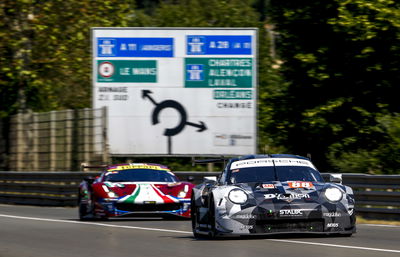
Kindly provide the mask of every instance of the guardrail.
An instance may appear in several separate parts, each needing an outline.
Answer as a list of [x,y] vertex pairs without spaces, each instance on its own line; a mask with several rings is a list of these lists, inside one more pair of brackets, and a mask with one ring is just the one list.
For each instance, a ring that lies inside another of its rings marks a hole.
[[[78,185],[85,177],[98,175],[100,172],[0,172],[0,203],[13,204],[22,204],[44,206],[77,206],[77,199]],[[400,175],[378,175],[356,174],[343,174],[343,184],[347,185],[352,187],[355,193],[356,203],[356,212],[360,215],[367,218],[400,220]],[[188,176],[193,176],[195,184],[201,183],[204,176],[217,176],[220,172],[191,172],[175,172],[178,177],[182,180],[186,180]],[[329,174],[323,174],[324,180],[328,180]]]
[[[389,219],[400,220],[400,175],[379,175],[357,174],[343,174],[343,184],[347,185],[353,188],[356,201],[356,212],[360,215],[366,218]],[[329,174],[322,174],[327,182]]]

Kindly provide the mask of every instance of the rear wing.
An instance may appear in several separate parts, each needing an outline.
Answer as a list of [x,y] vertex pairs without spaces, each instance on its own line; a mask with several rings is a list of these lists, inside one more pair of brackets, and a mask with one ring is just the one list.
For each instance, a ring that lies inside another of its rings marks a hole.
[[226,158],[222,156],[221,158],[205,159],[198,159],[192,158],[192,166],[195,166],[195,164],[201,164],[218,163],[223,163],[224,165],[225,166],[227,162],[230,158]]
[[81,163],[81,171],[89,171],[91,169],[102,170],[108,166],[109,165],[104,164],[100,165],[90,165],[86,163]]

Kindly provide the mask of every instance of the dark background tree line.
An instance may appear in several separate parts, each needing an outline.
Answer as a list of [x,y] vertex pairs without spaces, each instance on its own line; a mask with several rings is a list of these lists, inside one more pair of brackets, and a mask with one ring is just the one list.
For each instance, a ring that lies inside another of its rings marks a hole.
[[259,119],[258,123],[260,140],[259,152],[309,154],[321,171],[359,172],[397,174],[400,169],[400,105],[398,100],[400,80],[400,3],[393,0],[236,0],[177,0],[173,1],[153,0],[106,0],[102,1],[84,0],[3,0],[0,5],[0,118],[5,119],[11,115],[23,110],[45,111],[91,107],[91,90],[90,27],[259,27]]

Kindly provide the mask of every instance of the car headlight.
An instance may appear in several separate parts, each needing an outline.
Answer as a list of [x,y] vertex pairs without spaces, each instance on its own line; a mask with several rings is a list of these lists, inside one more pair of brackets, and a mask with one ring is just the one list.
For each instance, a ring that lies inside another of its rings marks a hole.
[[118,197],[118,195],[114,192],[109,189],[106,185],[102,185],[103,188],[106,193],[107,193],[108,197],[113,198]]
[[332,202],[336,202],[341,200],[343,196],[343,192],[339,189],[335,187],[330,187],[325,190],[325,196],[328,200]]
[[108,195],[110,198],[114,198],[119,196],[115,193],[111,191],[109,193],[108,191]]
[[182,198],[186,197],[186,192],[184,191],[180,191],[177,196],[180,198]]
[[248,199],[248,195],[242,190],[238,189],[234,189],[229,192],[228,197],[231,202],[237,204],[244,204]]

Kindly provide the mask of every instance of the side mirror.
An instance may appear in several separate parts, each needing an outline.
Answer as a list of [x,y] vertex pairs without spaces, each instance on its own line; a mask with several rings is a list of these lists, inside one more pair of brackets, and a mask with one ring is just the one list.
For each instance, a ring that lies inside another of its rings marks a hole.
[[187,181],[192,183],[192,181],[193,183],[195,179],[194,176],[188,176],[187,179]]
[[206,176],[203,178],[203,182],[208,183],[218,182],[217,181],[217,177],[215,176]]
[[85,181],[89,184],[92,184],[94,182],[95,178],[91,176],[87,177],[85,177],[84,180]]
[[330,174],[330,182],[341,184],[342,184],[342,174]]

